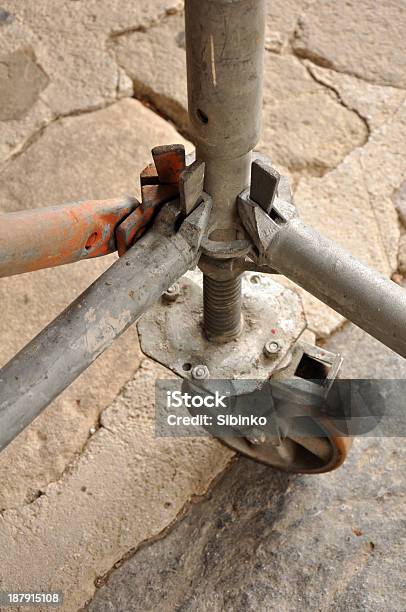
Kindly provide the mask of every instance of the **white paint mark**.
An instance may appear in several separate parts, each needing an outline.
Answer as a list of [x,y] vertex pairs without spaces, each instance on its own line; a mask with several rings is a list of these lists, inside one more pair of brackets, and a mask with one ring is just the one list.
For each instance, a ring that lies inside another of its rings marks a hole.
[[214,87],[217,87],[217,77],[216,73],[215,56],[214,43],[214,39],[212,35],[211,34],[210,40],[211,60],[212,78]]

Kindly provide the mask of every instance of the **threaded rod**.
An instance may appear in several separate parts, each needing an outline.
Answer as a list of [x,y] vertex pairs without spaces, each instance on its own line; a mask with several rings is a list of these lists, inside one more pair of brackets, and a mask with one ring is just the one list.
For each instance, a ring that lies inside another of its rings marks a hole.
[[241,305],[242,300],[241,287],[241,283],[242,279],[241,275],[227,280],[216,280],[204,274],[203,279],[204,330],[209,340],[220,343],[226,343],[236,338],[240,333],[242,328]]

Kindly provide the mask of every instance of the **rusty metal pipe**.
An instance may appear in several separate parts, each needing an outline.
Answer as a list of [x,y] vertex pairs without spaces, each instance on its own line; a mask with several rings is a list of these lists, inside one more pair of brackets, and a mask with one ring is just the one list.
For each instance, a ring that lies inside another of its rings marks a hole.
[[115,228],[139,205],[135,198],[125,197],[116,199],[68,203],[56,206],[0,214],[0,277],[9,276],[105,255],[116,250]]

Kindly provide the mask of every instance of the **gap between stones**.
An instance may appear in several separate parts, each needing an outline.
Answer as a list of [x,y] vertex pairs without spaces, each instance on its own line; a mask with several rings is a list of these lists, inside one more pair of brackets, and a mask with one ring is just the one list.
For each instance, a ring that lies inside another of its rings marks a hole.
[[0,166],[0,171],[18,158],[23,154],[34,144],[40,139],[48,127],[60,120],[84,115],[99,111],[109,107],[120,101],[123,98],[120,98],[103,102],[103,103],[82,109],[76,109],[68,113],[55,115],[51,120],[45,122],[27,137],[17,148]]
[[344,108],[353,113],[357,115],[360,120],[364,123],[367,132],[367,136],[365,141],[361,147],[356,148],[361,148],[367,144],[371,135],[371,129],[369,124],[367,118],[362,115],[355,107],[349,106],[345,103],[337,89],[331,85],[328,85],[320,79],[318,79],[309,66],[297,56],[296,56],[304,67],[311,78],[317,83],[333,93],[338,103]]
[[340,74],[348,75],[370,85],[385,87],[392,87],[400,90],[404,90],[404,88],[397,85],[379,82],[363,77],[353,71],[340,70],[331,62],[306,49],[296,50],[298,49],[291,48],[293,54],[300,60],[307,60],[319,67],[328,69]]
[[144,25],[132,26],[118,30],[112,31],[108,37],[108,42],[113,41],[119,37],[133,33],[138,32],[146,33],[152,28],[162,23],[169,17],[183,13],[183,2],[179,2],[175,5],[167,9],[162,13],[155,18],[156,19],[151,19],[148,23]]
[[84,612],[92,600],[97,590],[106,584],[111,574],[137,553],[145,548],[150,546],[169,535],[185,516],[193,505],[200,503],[206,499],[217,485],[229,471],[237,459],[237,454],[230,460],[224,469],[212,479],[205,492],[201,495],[193,494],[185,503],[174,519],[161,531],[157,534],[144,540],[134,548],[129,550],[123,557],[113,564],[111,568],[101,576],[95,578],[94,583],[95,587],[93,595],[78,612]]

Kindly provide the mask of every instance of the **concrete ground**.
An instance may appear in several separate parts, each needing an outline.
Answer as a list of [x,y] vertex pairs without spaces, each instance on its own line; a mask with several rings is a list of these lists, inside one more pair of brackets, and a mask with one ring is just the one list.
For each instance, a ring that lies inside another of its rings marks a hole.
[[[64,611],[77,611],[89,601],[92,610],[189,609],[317,609],[404,610],[400,592],[401,525],[405,482],[400,466],[401,444],[393,439],[356,443],[349,463],[337,473],[321,477],[288,478],[240,459],[230,468],[235,455],[215,440],[177,442],[153,438],[153,392],[155,379],[168,374],[140,354],[135,327],[131,329],[40,416],[0,457],[0,590],[60,590],[65,593]],[[138,193],[138,172],[147,164],[152,145],[188,141],[182,2],[171,0],[34,0],[2,0],[0,8],[0,209],[5,212],[75,200]],[[296,203],[304,219],[398,283],[406,272],[406,6],[401,0],[270,0],[267,19],[265,91],[261,149],[271,156],[277,168],[291,176]],[[0,359],[2,365],[113,261],[113,257],[1,280]],[[341,317],[301,291],[310,329],[324,342],[349,350],[350,373],[358,373],[358,359],[370,365],[368,374],[402,376],[404,365],[358,332],[345,327]],[[200,505],[189,504],[205,496],[214,481],[228,468],[224,479]],[[115,573],[113,568],[136,551],[136,555]],[[184,512],[188,517],[165,534]]]

